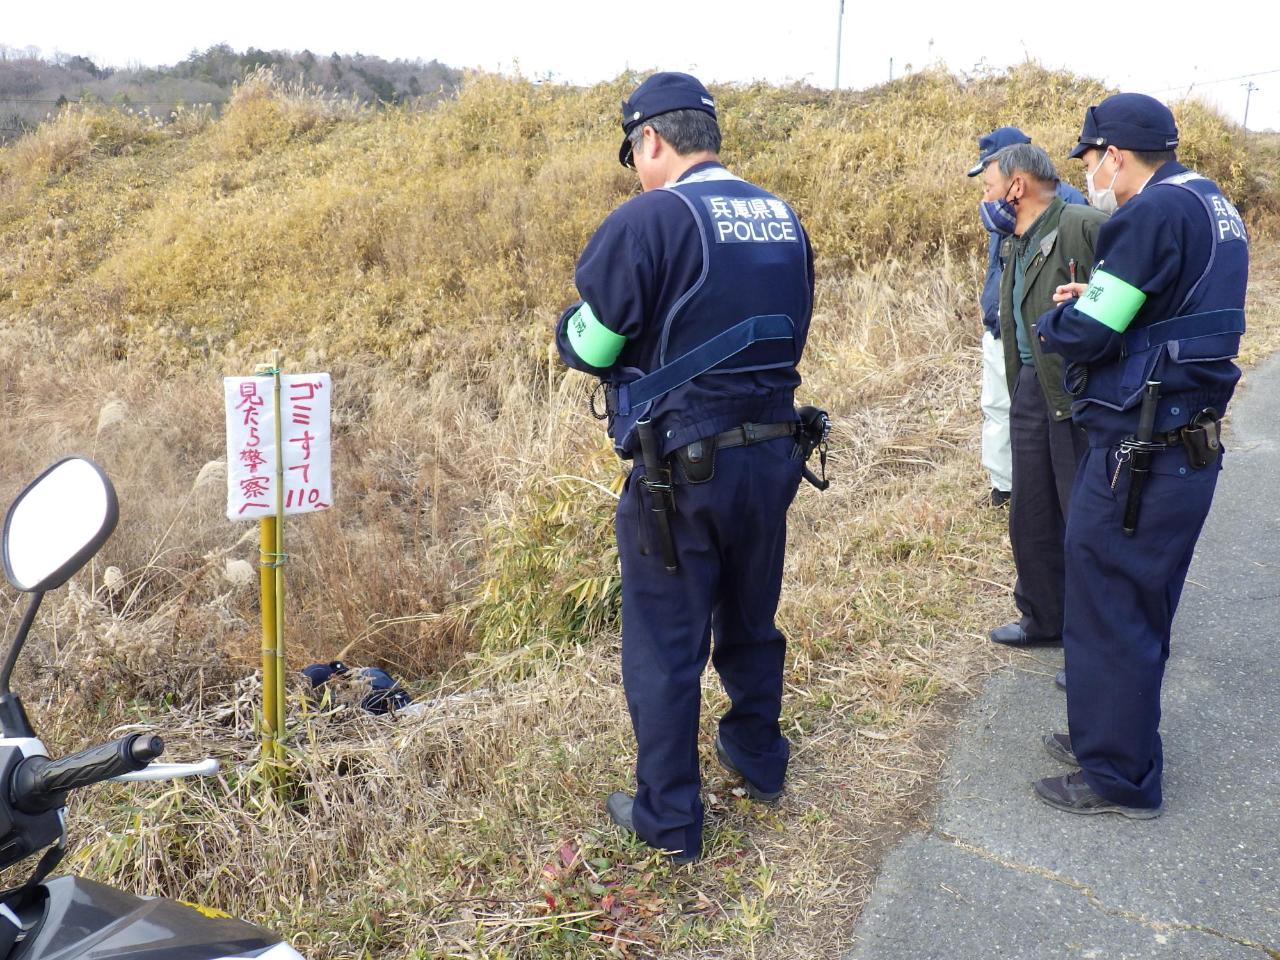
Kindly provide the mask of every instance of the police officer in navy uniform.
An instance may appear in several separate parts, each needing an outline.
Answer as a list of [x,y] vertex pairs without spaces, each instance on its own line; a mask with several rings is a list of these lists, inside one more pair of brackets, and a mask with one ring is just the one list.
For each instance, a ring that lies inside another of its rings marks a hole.
[[1047,347],[1065,357],[1074,418],[1087,432],[1089,447],[1077,473],[1066,536],[1066,607],[1064,628],[1069,730],[1043,738],[1048,753],[1081,769],[1036,783],[1037,796],[1058,809],[1085,814],[1112,812],[1145,820],[1161,813],[1160,693],[1173,619],[1196,542],[1208,513],[1221,466],[1220,423],[1240,374],[1234,362],[1243,329],[1249,250],[1245,228],[1236,209],[1215,183],[1185,168],[1174,159],[1179,137],[1173,115],[1163,103],[1142,94],[1117,94],[1089,109],[1073,156],[1085,162],[1092,204],[1115,215],[1101,226],[1097,243],[1098,262],[1088,285],[1063,285],[1056,296],[1063,304],[1040,320],[1037,331]]
[[589,240],[574,275],[582,299],[565,310],[557,325],[557,347],[566,364],[600,377],[605,386],[610,435],[620,456],[635,461],[614,518],[622,571],[622,674],[637,746],[636,793],[611,793],[605,806],[612,820],[683,863],[695,860],[703,851],[698,740],[701,675],[709,655],[732,702],[719,723],[715,755],[757,801],[773,802],[782,792],[790,747],[779,726],[786,641],[773,622],[780,594],[788,510],[805,465],[797,450],[794,396],[813,303],[813,267],[809,240],[789,204],[730,173],[719,161],[720,136],[714,98],[696,78],[682,73],[658,73],[645,80],[623,104],[620,161],[637,171],[643,191],[612,212]]

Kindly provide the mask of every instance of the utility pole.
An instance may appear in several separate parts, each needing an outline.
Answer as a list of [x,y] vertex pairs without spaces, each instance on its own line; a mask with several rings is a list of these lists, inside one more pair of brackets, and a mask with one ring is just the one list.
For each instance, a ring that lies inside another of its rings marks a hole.
[[845,0],[839,0],[839,5],[836,52],[835,81],[835,90],[840,90],[840,75],[842,44],[842,30],[845,5]]
[[1250,80],[1243,86],[1246,86],[1246,102],[1242,126],[1247,130],[1247,124],[1250,101],[1252,92],[1261,89]]

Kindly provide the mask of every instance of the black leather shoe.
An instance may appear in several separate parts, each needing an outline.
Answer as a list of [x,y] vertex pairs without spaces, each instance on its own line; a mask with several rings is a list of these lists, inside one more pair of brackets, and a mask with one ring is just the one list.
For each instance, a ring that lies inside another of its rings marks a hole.
[[1067,679],[1065,669],[1056,672],[1054,679],[1055,686],[1065,692],[1067,688]]
[[1028,636],[1021,622],[1015,621],[990,630],[989,637],[994,642],[1009,646],[1049,646],[1061,644],[1061,637],[1032,638]]
[[1068,775],[1040,780],[1035,785],[1036,795],[1043,801],[1054,808],[1071,813],[1084,815],[1106,813],[1115,813],[1131,819],[1152,819],[1161,816],[1162,807],[1146,808],[1125,806],[1108,800],[1095,792],[1084,780],[1082,771],[1078,770]]
[[606,810],[611,820],[617,825],[630,832],[635,832],[633,817],[634,796],[622,791],[614,791],[608,797],[606,803]]
[[1072,750],[1069,735],[1065,734],[1046,734],[1042,740],[1045,751],[1054,759],[1072,766],[1079,767],[1078,762]]
[[761,803],[770,804],[777,803],[784,790],[770,791],[764,791],[752,784],[734,765],[728,755],[718,734],[715,741],[715,751],[717,759],[723,769],[731,774],[742,778],[746,792],[751,799]]
[[1003,491],[993,487],[990,494],[990,504],[993,508],[997,508],[1009,505],[1011,497],[1010,491]]
[[[627,831],[635,833],[633,816],[634,796],[622,791],[614,791],[608,797],[606,803],[606,810],[608,815],[613,822]],[[677,865],[683,865],[692,863],[699,859],[697,855],[687,855],[682,852],[668,855],[670,860]]]

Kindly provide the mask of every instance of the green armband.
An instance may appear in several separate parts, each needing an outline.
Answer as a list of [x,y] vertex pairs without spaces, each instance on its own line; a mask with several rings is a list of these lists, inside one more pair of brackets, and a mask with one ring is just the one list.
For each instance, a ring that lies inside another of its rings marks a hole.
[[1123,280],[1102,270],[1098,270],[1093,275],[1089,286],[1076,305],[1076,310],[1096,320],[1117,333],[1124,333],[1147,298],[1145,293]]
[[602,369],[610,367],[616,360],[627,339],[610,330],[600,322],[587,302],[583,301],[577,310],[566,317],[566,331],[568,342],[578,357],[591,366]]

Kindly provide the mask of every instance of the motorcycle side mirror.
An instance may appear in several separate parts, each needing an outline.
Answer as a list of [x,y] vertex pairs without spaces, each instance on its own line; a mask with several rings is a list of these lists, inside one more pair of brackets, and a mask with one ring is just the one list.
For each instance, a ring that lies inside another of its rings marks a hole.
[[53,464],[20,493],[9,509],[4,522],[2,553],[6,578],[16,589],[33,595],[0,670],[0,727],[6,737],[28,737],[33,735],[19,699],[10,692],[11,674],[45,592],[61,586],[95,554],[112,533],[118,520],[118,502],[113,486],[104,472],[94,462],[82,457],[70,457]]
[[92,557],[113,532],[118,519],[118,502],[112,485],[102,469],[86,458],[71,457],[54,464],[27,487],[10,506],[5,522],[3,536],[3,557],[6,577],[13,586],[23,592],[40,593],[60,587]]

